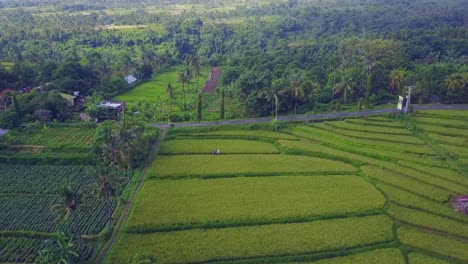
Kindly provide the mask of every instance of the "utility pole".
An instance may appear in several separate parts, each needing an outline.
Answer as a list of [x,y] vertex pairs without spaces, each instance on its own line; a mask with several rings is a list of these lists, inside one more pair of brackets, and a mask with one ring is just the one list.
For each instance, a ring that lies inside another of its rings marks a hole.
[[405,109],[404,114],[407,115],[409,110],[411,97],[411,92],[413,88],[413,86],[408,86],[408,90],[407,97],[406,105]]

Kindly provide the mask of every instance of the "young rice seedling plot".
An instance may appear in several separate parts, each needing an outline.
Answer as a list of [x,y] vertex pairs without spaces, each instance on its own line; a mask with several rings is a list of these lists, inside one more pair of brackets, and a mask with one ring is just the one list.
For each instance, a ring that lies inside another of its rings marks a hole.
[[[171,128],[159,153],[184,155],[159,155],[151,166],[147,179],[136,199],[124,232],[120,236],[116,245],[106,259],[105,263],[128,263],[137,253],[154,257],[157,263],[190,263],[230,261],[236,263],[252,262],[303,263],[331,264],[338,263],[437,263],[452,263],[459,264],[468,262],[468,217],[452,208],[449,201],[455,196],[468,194],[468,176],[457,166],[465,161],[464,136],[463,127],[468,127],[468,119],[461,118],[464,112],[444,112],[441,116],[427,112],[420,124],[417,118],[407,123],[381,117],[377,117],[301,125],[287,125],[279,132],[272,132],[253,127],[235,127]],[[223,155],[198,155],[215,150],[219,147]],[[427,118],[447,120],[440,123],[428,122]],[[457,127],[446,126],[450,120],[456,120]],[[407,124],[416,129],[406,129]],[[429,124],[431,131],[425,130]]]

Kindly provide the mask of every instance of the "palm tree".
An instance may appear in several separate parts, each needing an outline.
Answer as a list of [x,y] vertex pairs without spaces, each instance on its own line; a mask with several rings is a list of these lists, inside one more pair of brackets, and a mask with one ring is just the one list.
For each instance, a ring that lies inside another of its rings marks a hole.
[[194,73],[197,78],[197,89],[200,89],[199,84],[199,80],[201,68],[200,61],[198,54],[195,51],[191,56],[189,62],[189,64],[192,68]]
[[69,184],[63,185],[62,194],[62,202],[59,204],[53,205],[49,208],[58,214],[56,220],[61,221],[67,221],[71,215],[74,222],[79,243],[79,252],[83,251],[82,250],[82,233],[80,225],[78,218],[78,210],[86,211],[89,207],[83,203],[83,195],[73,186]]
[[182,71],[178,73],[178,80],[181,84],[182,82],[183,94],[184,104],[183,108],[185,108],[182,110],[186,111],[186,99],[185,88],[185,84],[187,84],[189,80],[188,79],[188,74],[187,76],[186,71]]
[[444,82],[447,87],[448,91],[455,92],[461,88],[465,86],[468,81],[466,76],[468,75],[468,74],[453,74],[449,76]]
[[174,92],[174,86],[173,88],[171,84],[169,81],[166,88],[169,96],[170,102],[170,111],[172,114],[172,108],[175,95]]
[[105,201],[107,212],[109,228],[109,233],[111,232],[112,226],[112,210],[110,202],[111,198],[112,197],[117,195],[121,188],[123,180],[112,166],[103,166],[101,165],[96,167],[96,181],[87,187],[90,189],[90,194],[104,199]]
[[289,75],[289,84],[293,95],[294,101],[294,116],[296,116],[297,112],[297,101],[298,97],[304,93],[304,90],[302,86],[303,84],[303,76],[301,72],[296,72]]
[[405,71],[402,69],[395,69],[391,71],[389,76],[390,78],[389,89],[392,94],[393,94],[394,91],[399,91],[404,81],[404,77]]
[[365,103],[366,107],[367,107],[369,100],[369,96],[372,89],[372,82],[373,74],[376,70],[380,68],[380,62],[375,58],[374,58],[367,54],[369,52],[365,51],[363,56],[361,57],[362,61],[362,72],[365,73],[367,77],[365,95]]
[[334,94],[337,95],[339,94],[343,96],[344,100],[344,104],[346,104],[346,101],[348,97],[348,95],[352,95],[354,93],[354,89],[356,85],[356,83],[353,78],[352,76],[348,77],[343,77],[342,81],[336,84],[335,85],[334,90]]
[[121,159],[123,162],[123,167],[130,168],[134,167],[133,159],[131,155],[133,148],[134,143],[136,139],[140,138],[144,128],[129,118],[125,117],[120,122],[116,123],[116,126],[112,132],[113,136],[115,139],[119,147]]
[[278,116],[279,102],[280,104],[279,98],[281,94],[282,96],[283,91],[282,89],[284,84],[282,80],[274,80],[269,90],[267,90],[267,94],[265,96],[268,102],[273,101],[272,108],[273,111],[273,105],[274,107],[275,118],[276,120]]
[[314,101],[314,112],[317,112],[319,108],[321,99],[322,89],[322,88],[319,83],[311,81],[307,83],[308,91],[309,94]]

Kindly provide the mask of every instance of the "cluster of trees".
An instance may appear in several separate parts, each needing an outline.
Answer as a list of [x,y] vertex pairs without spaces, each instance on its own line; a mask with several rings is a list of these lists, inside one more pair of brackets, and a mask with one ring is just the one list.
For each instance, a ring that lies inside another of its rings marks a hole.
[[[18,66],[9,74],[21,76],[16,79],[24,84],[34,79],[27,65],[39,65],[48,69],[37,71],[41,81],[53,81],[62,90],[82,89],[109,98],[125,89],[120,76],[135,71],[145,79],[166,66],[184,63],[197,53],[199,60],[212,65],[222,65],[226,70],[223,84],[231,106],[225,109],[229,116],[250,115],[264,115],[274,112],[274,93],[279,101],[277,108],[280,113],[312,110],[322,104],[358,103],[363,107],[376,103],[391,101],[407,85],[415,86],[416,101],[462,102],[467,100],[466,83],[468,32],[465,22],[468,18],[467,6],[461,1],[428,4],[424,1],[390,1],[386,0],[321,2],[302,0],[292,0],[259,5],[255,1],[240,4],[224,12],[188,10],[177,15],[166,12],[151,13],[141,9],[113,13],[99,7],[88,13],[65,12],[48,15],[20,8],[1,10],[0,23],[0,61],[17,62]],[[233,1],[208,0],[196,3],[210,7],[233,6]],[[145,25],[145,27],[126,30],[106,28],[107,24]],[[125,1],[99,1],[99,5],[127,8]],[[78,5],[94,6],[90,1],[80,1]],[[151,3],[142,1],[138,7],[142,8]],[[161,1],[161,5],[170,5],[176,2]],[[178,80],[185,86],[183,73]],[[177,3],[195,4],[189,0]],[[10,81],[12,76],[0,79]]]
[[[121,188],[128,179],[121,176],[113,166],[99,165],[96,168],[96,177],[94,182],[80,190],[73,185],[68,183],[63,186],[61,192],[61,199],[60,203],[51,206],[49,209],[57,214],[56,221],[66,221],[71,217],[75,225],[75,229],[76,240],[75,240],[73,236],[69,236],[59,229],[55,239],[45,241],[45,247],[39,251],[39,255],[35,262],[41,264],[62,263],[69,264],[79,262],[83,249],[82,233],[80,224],[78,220],[78,213],[81,212],[85,214],[90,214],[90,208],[86,203],[86,197],[90,196],[104,198],[107,212],[108,230],[109,235],[112,231],[112,210],[110,201],[121,193]],[[74,243],[77,239],[78,245]]]
[[143,136],[144,131],[144,127],[138,120],[127,117],[118,122],[114,121],[107,121],[99,125],[96,130],[94,144],[94,152],[97,162],[94,182],[80,189],[73,185],[68,183],[63,186],[61,193],[61,202],[50,207],[50,209],[57,214],[57,221],[66,221],[71,217],[75,225],[75,236],[78,242],[76,246],[72,237],[68,238],[62,231],[58,230],[57,239],[47,241],[46,247],[39,252],[39,256],[36,260],[37,263],[73,263],[79,261],[83,248],[82,233],[80,224],[78,220],[78,212],[89,213],[90,208],[86,203],[86,197],[101,197],[105,202],[107,214],[108,228],[107,230],[110,235],[113,227],[111,200],[121,194],[123,186],[127,183],[129,179],[120,173],[119,169],[131,170],[139,165],[140,162],[145,159],[147,155],[146,151],[150,138],[154,139],[154,135]]
[[108,120],[102,123],[97,127],[93,144],[93,151],[99,161],[107,165],[123,169],[132,169],[142,164],[140,163],[146,160],[148,147],[155,139],[156,130],[151,131],[151,130],[145,127],[141,119],[130,116],[125,116],[119,121]]

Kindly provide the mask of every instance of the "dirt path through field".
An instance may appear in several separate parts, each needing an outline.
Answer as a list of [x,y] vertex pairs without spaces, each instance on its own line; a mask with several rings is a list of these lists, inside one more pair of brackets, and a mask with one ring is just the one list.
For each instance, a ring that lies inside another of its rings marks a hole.
[[213,94],[216,92],[216,88],[221,75],[222,71],[220,67],[215,67],[211,68],[211,73],[210,78],[206,83],[202,91],[202,93],[207,94]]
[[120,218],[112,233],[112,235],[108,242],[106,243],[100,253],[96,258],[96,263],[102,263],[107,255],[110,251],[114,244],[115,244],[123,226],[128,218],[130,210],[136,197],[142,186],[146,177],[149,168],[156,155],[158,148],[164,137],[167,131],[167,128],[162,128],[157,140],[153,146],[151,153],[146,163],[141,175],[140,180],[133,193],[123,210]]

